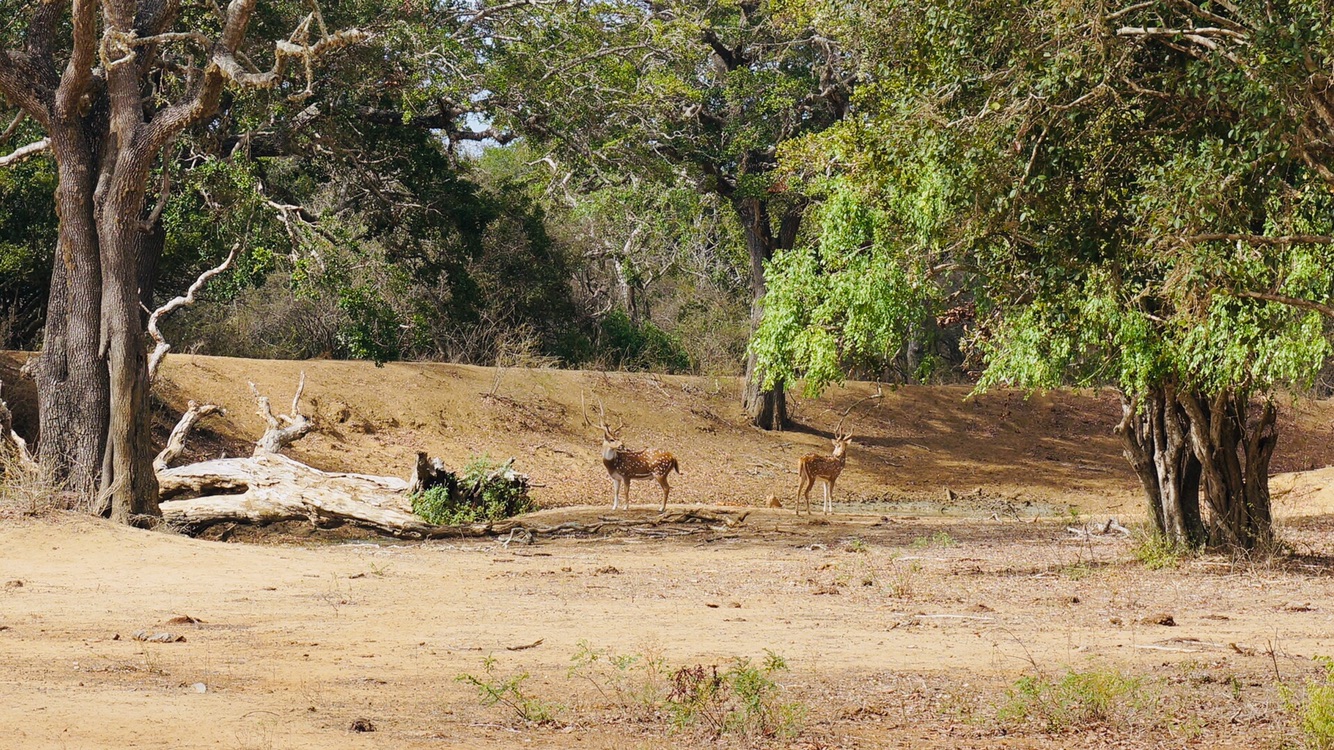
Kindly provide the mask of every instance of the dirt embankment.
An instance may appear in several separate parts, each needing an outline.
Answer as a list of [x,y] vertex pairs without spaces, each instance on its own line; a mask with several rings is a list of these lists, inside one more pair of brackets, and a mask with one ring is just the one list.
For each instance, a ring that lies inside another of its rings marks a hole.
[[[419,448],[459,466],[475,454],[510,458],[539,485],[534,495],[547,507],[609,501],[610,486],[598,459],[598,430],[584,426],[581,396],[595,421],[599,398],[611,423],[624,423],[627,446],[667,448],[679,456],[683,476],[673,479],[673,499],[681,503],[762,504],[771,493],[789,506],[797,484],[796,459],[809,452],[823,452],[843,410],[876,390],[874,384],[850,383],[815,400],[792,395],[793,430],[772,434],[747,426],[740,408],[738,379],[552,370],[507,370],[442,364],[315,361],[262,361],[171,354],[160,385],[160,440],[190,398],[224,405],[228,416],[210,421],[193,441],[189,460],[245,452],[264,427],[247,386],[249,380],[285,411],[301,372],[308,376],[303,407],[313,416],[317,429],[290,452],[297,458],[324,469],[406,475]],[[844,424],[857,436],[837,494],[874,512],[941,512],[971,515],[1081,512],[1133,516],[1140,512],[1138,489],[1111,430],[1120,418],[1120,404],[1111,392],[991,393],[970,397],[967,387],[903,387],[885,390],[883,399],[864,402]],[[1297,399],[1283,407],[1281,442],[1272,465],[1276,472],[1307,471],[1334,464],[1334,444],[1328,438],[1334,403]],[[0,358],[0,375],[21,429],[30,429],[35,417],[30,381],[17,377],[22,353]],[[1323,473],[1276,482],[1280,512],[1290,490],[1320,507],[1334,508],[1334,497],[1325,498]],[[633,500],[644,505],[654,500],[656,486],[636,482]],[[944,503],[947,487],[960,496],[955,503]]]

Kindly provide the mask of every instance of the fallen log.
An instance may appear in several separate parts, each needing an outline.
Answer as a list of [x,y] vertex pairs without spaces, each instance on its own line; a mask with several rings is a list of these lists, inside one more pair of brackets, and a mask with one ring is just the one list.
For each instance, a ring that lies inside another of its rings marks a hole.
[[546,526],[518,517],[490,522],[450,526],[431,524],[410,512],[409,481],[401,478],[319,470],[280,454],[263,454],[251,457],[212,460],[164,470],[158,473],[164,523],[191,536],[222,523],[270,524],[286,521],[307,521],[323,529],[349,524],[395,537],[415,540],[509,535],[510,540],[532,541],[535,537],[568,534],[595,534],[610,530],[632,530],[637,527],[702,523],[732,528],[744,522],[749,511],[734,512],[697,508],[666,512],[654,518],[624,519],[600,519],[593,523],[567,522]]

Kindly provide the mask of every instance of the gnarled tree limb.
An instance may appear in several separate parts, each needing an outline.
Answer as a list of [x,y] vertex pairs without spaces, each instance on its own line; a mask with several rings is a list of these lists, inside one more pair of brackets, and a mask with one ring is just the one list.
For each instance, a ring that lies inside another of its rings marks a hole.
[[182,307],[194,304],[196,294],[210,279],[226,270],[236,257],[240,249],[240,244],[236,243],[232,247],[226,259],[219,265],[202,273],[189,288],[184,296],[178,296],[152,312],[148,320],[147,331],[156,344],[148,359],[148,374],[150,382],[155,380],[161,361],[172,347],[162,335],[158,326],[161,318]]
[[258,414],[266,420],[268,427],[256,444],[253,455],[257,456],[281,453],[287,446],[308,434],[313,427],[312,422],[299,412],[299,401],[303,392],[305,383],[305,374],[303,370],[294,396],[290,414],[274,415],[268,398],[260,394],[254,382],[248,384],[258,403]]
[[167,469],[171,461],[178,457],[184,448],[185,442],[194,426],[202,418],[216,414],[221,415],[225,414],[225,410],[217,405],[210,404],[200,405],[194,400],[190,400],[186,411],[173,429],[163,450],[158,454],[153,463],[154,471],[160,473]]

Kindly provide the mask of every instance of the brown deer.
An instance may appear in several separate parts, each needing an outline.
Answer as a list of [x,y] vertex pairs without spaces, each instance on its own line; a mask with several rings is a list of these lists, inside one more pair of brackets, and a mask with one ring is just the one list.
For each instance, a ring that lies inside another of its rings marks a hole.
[[[630,508],[630,479],[655,478],[663,489],[661,511],[665,512],[670,492],[668,476],[673,469],[680,474],[678,462],[671,452],[649,449],[633,451],[626,450],[619,434],[624,425],[619,425],[615,431],[605,423],[605,413],[599,398],[599,407],[602,419],[598,426],[603,430],[602,451],[603,463],[613,482],[613,509],[617,508],[620,500],[622,484],[624,485],[625,507]],[[584,420],[586,425],[593,426],[584,408]]]
[[852,439],[851,435],[841,435],[836,433],[832,439],[833,447],[832,455],[812,454],[801,457],[799,461],[800,484],[797,495],[796,512],[799,516],[801,509],[801,502],[804,498],[807,515],[811,514],[809,495],[811,489],[817,480],[823,480],[824,495],[823,514],[832,514],[832,495],[835,483],[845,466],[847,449]]
[[797,515],[801,513],[801,503],[804,498],[807,515],[811,514],[809,496],[810,491],[817,480],[822,481],[824,491],[823,514],[832,514],[832,497],[835,483],[846,465],[846,451],[852,440],[852,433],[842,433],[843,422],[856,407],[865,401],[883,398],[882,389],[877,385],[876,393],[856,401],[845,410],[833,432],[833,446],[832,455],[810,454],[799,458],[799,472],[800,480],[795,507]]

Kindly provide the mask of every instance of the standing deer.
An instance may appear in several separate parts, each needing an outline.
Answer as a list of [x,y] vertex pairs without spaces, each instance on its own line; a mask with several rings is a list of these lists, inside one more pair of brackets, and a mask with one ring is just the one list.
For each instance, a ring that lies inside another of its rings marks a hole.
[[801,509],[801,502],[804,498],[807,515],[811,513],[809,495],[810,491],[816,480],[822,480],[824,489],[823,514],[832,514],[832,495],[835,483],[844,468],[846,460],[846,450],[852,439],[852,435],[841,435],[836,433],[832,439],[833,447],[832,456],[817,454],[811,454],[801,457],[799,461],[800,484],[797,495],[796,511],[799,516]]
[[[630,479],[655,478],[664,490],[661,512],[665,512],[670,492],[667,475],[673,470],[680,474],[678,462],[671,452],[649,449],[630,451],[626,450],[619,434],[623,424],[614,430],[605,423],[605,413],[599,398],[599,408],[602,419],[598,426],[603,430],[602,455],[604,465],[614,483],[612,508],[617,509],[620,500],[622,484],[625,489],[625,508],[630,507]],[[593,426],[584,408],[584,420],[586,425]]]
[[846,465],[846,451],[852,440],[852,433],[842,433],[843,422],[856,407],[865,401],[882,398],[883,394],[881,389],[878,385],[876,393],[855,402],[845,410],[834,430],[832,455],[810,454],[799,458],[799,472],[800,480],[795,507],[797,515],[801,513],[801,503],[804,498],[807,515],[811,514],[809,496],[810,491],[817,480],[822,481],[824,491],[823,514],[832,514],[832,497],[835,483]]

